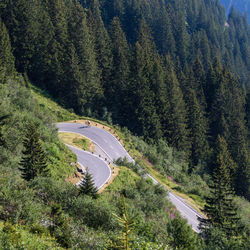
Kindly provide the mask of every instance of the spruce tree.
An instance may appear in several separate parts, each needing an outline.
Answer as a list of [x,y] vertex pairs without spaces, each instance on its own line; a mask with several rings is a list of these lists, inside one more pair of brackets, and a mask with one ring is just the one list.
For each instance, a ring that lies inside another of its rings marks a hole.
[[41,175],[48,175],[47,161],[45,153],[41,145],[39,135],[36,127],[34,123],[30,123],[27,127],[27,129],[25,137],[23,141],[23,144],[24,148],[22,152],[23,155],[21,160],[19,164],[20,165],[19,169],[21,172],[21,177],[27,181],[29,181],[35,178],[36,176]]
[[71,20],[69,24],[69,30],[71,42],[72,43],[69,47],[71,51],[70,62],[68,69],[68,81],[67,88],[69,91],[70,103],[77,113],[82,114],[86,114],[87,109],[95,109],[99,104],[99,100],[103,97],[103,93],[100,82],[100,70],[98,67],[97,56],[94,49],[94,43],[90,35],[90,31],[87,25],[87,20],[86,15],[83,8],[79,3],[75,3],[71,11]]
[[167,116],[166,115],[165,129],[164,131],[166,140],[168,141],[169,145],[187,153],[189,152],[190,147],[189,132],[187,126],[187,115],[186,106],[184,101],[182,92],[180,88],[179,82],[176,76],[172,62],[168,54],[165,61],[165,67],[166,71],[165,82],[167,86],[167,91],[169,102],[169,110]]
[[193,76],[193,79],[192,88],[195,92],[200,105],[202,110],[204,111],[206,107],[206,101],[204,92],[205,72],[202,63],[199,58],[198,56],[192,66],[192,69],[190,73],[191,75],[191,80]]
[[[217,135],[222,135],[225,139],[228,146],[228,150],[236,164],[237,164],[234,169],[230,169],[230,174],[233,184],[234,189],[237,194],[244,195],[245,197],[249,196],[247,191],[248,187],[242,189],[243,178],[241,182],[240,177],[244,172],[244,182],[245,184],[249,183],[249,178],[247,173],[249,168],[249,158],[247,155],[247,131],[245,121],[245,95],[240,86],[238,81],[225,67],[223,68],[218,61],[213,65],[213,69],[209,71],[207,79],[209,79],[209,87],[210,91],[208,93],[208,106],[210,127],[209,131],[210,133],[210,144],[213,148]],[[239,190],[239,186],[241,190],[245,190],[243,193]]]
[[156,20],[155,34],[156,40],[160,49],[161,53],[164,55],[169,54],[173,57],[174,57],[176,50],[175,44],[175,40],[173,34],[172,27],[166,8],[162,7],[162,8],[160,11],[159,15]]
[[121,124],[128,124],[130,116],[128,108],[128,85],[130,70],[130,63],[131,57],[128,44],[124,33],[120,25],[120,22],[117,16],[112,21],[110,31],[110,35],[112,42],[112,51],[114,60],[113,65],[110,84],[108,89],[106,90],[106,94],[108,94],[108,101],[107,99],[109,109],[112,111],[113,120],[117,121]]
[[90,196],[95,199],[99,198],[98,197],[98,190],[94,183],[92,175],[89,172],[87,168],[85,173],[84,173],[82,181],[81,181],[79,193],[81,195],[86,195]]
[[206,198],[206,204],[203,211],[207,216],[207,219],[199,218],[200,222],[200,226],[201,232],[205,237],[209,237],[209,230],[212,228],[217,228],[225,232],[229,237],[237,234],[238,225],[237,224],[238,220],[236,208],[233,202],[233,197],[234,193],[232,188],[230,174],[229,176],[229,171],[235,164],[231,158],[229,153],[227,149],[227,145],[225,139],[219,135],[216,142],[216,146],[214,150],[214,155],[212,164],[213,170],[213,183],[210,187],[210,196]]
[[47,82],[45,82],[46,86],[56,97],[60,97],[60,102],[67,104],[68,98],[68,88],[67,90],[68,82],[66,77],[65,79],[65,74],[68,69],[68,66],[70,62],[71,48],[69,43],[68,30],[68,26],[67,19],[69,14],[66,1],[62,0],[50,1],[46,0],[44,4],[47,9],[52,25],[53,25],[51,34],[53,35],[53,38],[48,46],[50,55],[49,60],[50,68],[48,74],[46,78]]
[[1,18],[0,19],[0,83],[5,80],[6,76],[12,76],[15,70],[15,64],[14,57],[11,50],[12,50],[9,35],[7,29]]
[[195,94],[194,90],[189,89],[186,95],[187,95],[186,99],[188,115],[188,128],[190,132],[189,136],[191,141],[191,153],[190,157],[191,157],[192,166],[196,166],[200,161],[200,163],[205,161],[208,153],[207,131],[207,125],[204,113],[201,108]]
[[101,69],[101,84],[104,89],[104,94],[107,89],[108,91],[112,67],[113,67],[113,60],[111,48],[111,41],[108,33],[104,25],[99,7],[100,7],[99,1],[97,0],[90,0],[89,2],[89,6],[87,14],[87,23],[94,42],[95,51],[98,56],[97,57],[98,64],[100,69]]
[[189,37],[186,29],[185,12],[183,9],[181,7],[182,11],[176,11],[176,14],[173,21],[174,25],[174,33],[176,48],[176,53],[178,59],[179,57],[181,67],[184,67],[185,64],[187,59],[188,53],[188,49]]
[[135,109],[135,115],[134,122],[135,130],[139,135],[143,135],[147,139],[152,138],[156,140],[160,139],[162,135],[161,126],[159,116],[156,112],[155,107],[156,100],[155,95],[155,90],[158,83],[156,82],[157,78],[153,76],[155,74],[154,70],[156,65],[157,57],[157,53],[156,48],[151,35],[151,32],[144,19],[141,23],[138,37],[139,41],[136,43],[135,48],[134,60],[132,69],[133,79],[132,77],[133,83],[131,89],[133,93],[134,102],[133,105],[133,109]]

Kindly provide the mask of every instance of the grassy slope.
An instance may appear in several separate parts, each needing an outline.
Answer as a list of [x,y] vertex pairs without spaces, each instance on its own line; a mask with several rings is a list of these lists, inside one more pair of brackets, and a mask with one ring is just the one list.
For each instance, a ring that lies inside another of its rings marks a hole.
[[[74,170],[70,167],[70,163],[76,161],[75,155],[62,143],[58,140],[56,130],[51,124],[55,122],[56,119],[54,113],[49,111],[46,105],[39,102],[38,94],[34,95],[26,85],[22,77],[19,76],[14,79],[8,79],[5,84],[0,84],[0,116],[9,115],[8,119],[6,120],[6,124],[3,125],[2,132],[7,146],[2,149],[0,159],[0,163],[7,172],[11,168],[18,172],[18,165],[22,156],[23,144],[22,142],[24,138],[27,125],[31,122],[35,123],[36,126],[41,139],[41,143],[46,152],[51,175],[55,178],[63,179],[73,174]],[[50,100],[44,98],[45,103]],[[3,160],[1,163],[1,156]]]

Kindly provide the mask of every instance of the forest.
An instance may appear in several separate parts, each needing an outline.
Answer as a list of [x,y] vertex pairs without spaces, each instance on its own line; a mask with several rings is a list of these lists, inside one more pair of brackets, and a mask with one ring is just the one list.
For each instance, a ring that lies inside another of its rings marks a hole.
[[[233,8],[227,15],[219,0],[74,0],[0,0],[0,197],[0,242],[5,242],[5,249],[19,248],[24,237],[36,237],[36,230],[44,238],[40,248],[52,245],[66,248],[95,249],[117,249],[119,226],[112,214],[122,214],[127,203],[128,213],[139,218],[134,230],[136,237],[131,243],[132,249],[248,249],[249,226],[241,215],[237,214],[235,200],[239,199],[249,211],[250,188],[249,140],[250,116],[250,31],[247,17]],[[174,210],[166,199],[164,190],[134,174],[134,166],[123,167],[121,173],[124,178],[129,178],[127,185],[119,178],[109,190],[97,198],[81,195],[75,187],[62,181],[73,172],[67,167],[75,158],[58,139],[53,123],[62,119],[45,105],[38,105],[31,88],[38,88],[61,106],[66,114],[71,113],[70,117],[87,116],[121,127],[134,144],[155,166],[160,173],[171,176],[181,185],[180,189],[195,193],[205,202],[204,211],[208,217],[201,222],[203,235],[197,236],[179,215],[169,216],[163,211]],[[31,129],[41,143],[37,148],[47,160],[47,164],[41,160],[41,167],[46,165],[47,169],[34,178],[19,174],[24,168],[20,167],[27,127]],[[45,222],[57,218],[53,223],[53,228],[47,227]],[[198,189],[194,192],[190,186],[197,180]],[[118,197],[125,193],[125,203]],[[18,235],[11,243],[12,235]],[[81,236],[85,238],[78,246]],[[220,213],[214,211],[223,207]],[[170,154],[174,160],[170,163]],[[207,225],[211,226],[211,230],[207,230]]]
[[223,5],[225,8],[227,15],[230,11],[230,10],[232,7],[241,12],[242,14],[247,15],[248,19],[248,22],[250,22],[250,1],[248,0],[233,0],[235,1],[229,0],[220,0],[220,1]]

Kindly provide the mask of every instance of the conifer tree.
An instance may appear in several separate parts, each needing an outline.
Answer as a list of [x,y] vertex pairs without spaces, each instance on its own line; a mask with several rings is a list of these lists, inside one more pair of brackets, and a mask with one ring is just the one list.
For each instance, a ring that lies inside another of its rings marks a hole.
[[133,78],[133,83],[131,87],[133,93],[134,103],[133,108],[136,107],[135,112],[135,129],[138,134],[142,134],[147,139],[152,138],[156,140],[160,139],[162,135],[160,120],[158,115],[155,109],[155,93],[156,79],[153,78],[154,74],[154,68],[157,58],[157,53],[155,45],[152,38],[150,30],[144,19],[141,23],[140,30],[138,37],[139,41],[135,44],[135,52],[133,66],[132,70]]
[[41,145],[39,135],[37,131],[37,129],[34,123],[30,123],[27,127],[27,129],[25,137],[23,141],[23,144],[24,148],[22,152],[23,156],[22,155],[22,159],[19,164],[20,165],[19,169],[21,172],[22,178],[26,180],[27,181],[29,181],[35,178],[36,176],[41,175],[46,175],[48,174],[47,161],[45,153]]
[[82,195],[86,195],[90,196],[95,199],[97,199],[98,195],[98,193],[97,195],[98,190],[94,183],[92,175],[89,172],[87,168],[86,171],[83,176],[83,178],[80,185],[79,194]]
[[[87,25],[87,20],[86,15],[83,8],[79,3],[75,3],[71,11],[71,19],[69,31],[70,35],[71,43],[72,43],[69,47],[71,51],[70,56],[70,70],[68,72],[68,79],[69,101],[73,103],[73,106],[76,112],[80,114],[86,114],[86,110],[91,109],[95,109],[97,105],[98,107],[99,101],[103,97],[103,93],[100,81],[100,70],[98,67],[97,57],[95,52],[93,39],[91,37],[89,28]],[[74,75],[72,78],[72,74]]]
[[135,225],[134,219],[128,215],[126,204],[124,196],[122,196],[122,215],[121,217],[115,214],[112,215],[116,218],[116,219],[122,228],[121,236],[119,238],[120,244],[115,244],[111,242],[110,247],[115,249],[119,249],[130,250],[131,248],[131,234],[134,228],[134,223]]
[[97,59],[99,67],[101,70],[101,84],[104,89],[104,93],[109,88],[109,84],[111,72],[113,65],[113,59],[111,49],[111,43],[110,38],[106,29],[103,22],[100,10],[100,5],[98,0],[92,0],[90,1],[89,2],[89,6],[87,16],[87,23],[90,30],[91,35],[94,40],[95,51],[98,55]]
[[[35,8],[34,15],[36,19],[37,25],[37,30],[33,30],[36,32],[35,50],[31,59],[29,67],[28,75],[32,81],[40,86],[45,87],[49,90],[51,90],[53,85],[54,87],[56,82],[53,74],[51,71],[55,66],[53,63],[54,57],[58,56],[55,54],[56,46],[55,40],[56,40],[55,30],[51,19],[48,6],[46,1],[36,1],[34,8]],[[55,92],[51,92],[52,94]]]
[[[233,182],[233,187],[237,194],[242,193],[238,188],[243,186],[238,176],[242,176],[242,173],[247,173],[249,162],[246,149],[247,147],[247,132],[245,122],[245,95],[241,89],[237,80],[226,68],[221,67],[220,63],[216,63],[211,71],[209,71],[208,76],[210,87],[208,106],[210,127],[210,146],[214,145],[216,136],[221,135],[224,137],[228,145],[228,149],[233,159],[237,165],[234,169],[230,169],[230,175]],[[247,174],[244,174],[245,178],[244,179],[245,184],[249,183],[249,178]],[[247,191],[244,196],[248,196]]]
[[114,121],[118,121],[122,124],[128,124],[129,116],[129,112],[127,108],[128,106],[128,87],[127,87],[129,79],[130,69],[130,53],[128,44],[124,33],[120,25],[120,22],[117,16],[112,21],[110,31],[110,35],[112,43],[112,48],[113,58],[114,58],[110,84],[108,89],[106,90],[106,94],[108,94],[108,98],[107,102],[110,109],[114,118]]
[[238,157],[237,161],[238,167],[236,171],[234,179],[235,179],[235,186],[236,194],[240,196],[244,196],[249,202],[250,200],[250,159],[248,149],[246,144],[243,144],[238,153]]
[[209,230],[212,228],[218,228],[226,233],[229,237],[237,234],[238,227],[237,223],[239,219],[237,216],[237,212],[234,204],[233,203],[233,193],[229,171],[235,164],[231,158],[229,153],[227,149],[227,145],[225,139],[219,135],[216,143],[216,147],[214,150],[214,155],[212,164],[213,172],[213,184],[209,187],[211,188],[211,192],[210,196],[206,198],[206,204],[203,211],[207,214],[207,219],[199,218],[200,222],[200,228],[202,233],[205,237],[209,237]]
[[199,49],[201,53],[201,61],[206,71],[208,68],[208,66],[211,60],[211,53],[209,43],[209,41],[205,30],[202,30],[198,35],[198,42],[197,46]]
[[156,40],[160,49],[161,53],[164,55],[169,54],[173,57],[174,57],[176,50],[175,44],[175,40],[174,38],[171,24],[166,8],[162,7],[162,10],[161,8],[158,18],[157,16],[156,26],[155,30],[156,30],[155,34]]
[[190,142],[188,136],[189,133],[187,127],[187,114],[184,100],[183,99],[183,95],[179,85],[179,82],[176,76],[172,62],[169,55],[167,56],[165,62],[166,73],[165,80],[167,87],[168,96],[169,102],[169,111],[167,116],[165,125],[166,129],[164,131],[166,140],[168,141],[169,145],[174,147],[178,149],[178,150],[182,150],[188,153],[190,146]]
[[12,76],[12,75],[14,72],[15,68],[15,64],[14,57],[11,50],[11,45],[9,35],[5,25],[0,17],[0,83],[5,80],[5,77],[8,76]]
[[187,102],[188,120],[188,127],[190,134],[189,136],[191,141],[191,155],[190,155],[192,163],[192,166],[196,166],[199,162],[204,162],[207,156],[208,152],[207,131],[207,125],[204,113],[201,108],[195,94],[194,90],[190,89],[187,92],[187,99],[186,104]]
[[246,199],[250,200],[250,159],[248,150],[247,133],[244,122],[244,119],[240,119],[241,114],[238,114],[232,122],[231,137],[230,135],[229,141],[231,145],[231,154],[235,162],[237,163],[237,167],[234,172],[231,173],[233,181],[234,181],[234,187],[236,194],[240,196],[244,196]]
[[67,78],[65,80],[65,74],[68,68],[68,64],[70,63],[71,48],[69,43],[67,18],[68,14],[68,10],[66,1],[62,0],[57,0],[51,1],[45,0],[45,6],[48,11],[52,25],[53,34],[54,36],[49,46],[50,58],[50,69],[46,78],[49,80],[45,83],[47,88],[57,97],[60,97],[62,103],[67,103],[67,97],[68,92],[67,85],[68,85]]
[[176,52],[178,59],[179,57],[181,67],[184,67],[185,64],[187,59],[188,53],[187,48],[188,50],[188,45],[189,39],[186,28],[185,13],[183,13],[183,9],[182,11],[176,11],[175,19],[173,23],[174,23],[174,33],[176,48]]
[[202,110],[205,111],[206,107],[206,101],[204,91],[205,84],[204,84],[206,76],[205,75],[205,71],[203,67],[202,63],[199,58],[198,56],[192,66],[191,72],[190,73],[193,77],[194,83],[193,81],[192,88],[195,92],[200,105]]

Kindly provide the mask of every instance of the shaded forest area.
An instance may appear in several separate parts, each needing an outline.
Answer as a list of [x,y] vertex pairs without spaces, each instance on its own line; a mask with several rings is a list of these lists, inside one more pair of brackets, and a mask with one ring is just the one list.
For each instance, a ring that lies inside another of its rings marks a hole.
[[245,15],[247,15],[248,21],[250,24],[250,1],[248,0],[233,0],[235,1],[229,0],[220,0],[220,1],[223,5],[225,8],[227,15],[230,12],[231,8],[234,8],[240,12]]

